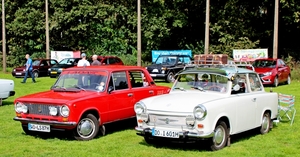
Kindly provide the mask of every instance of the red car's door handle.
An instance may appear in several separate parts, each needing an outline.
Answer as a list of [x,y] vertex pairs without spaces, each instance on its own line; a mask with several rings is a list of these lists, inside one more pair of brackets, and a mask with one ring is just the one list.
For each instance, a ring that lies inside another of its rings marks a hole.
[[155,91],[151,90],[150,89],[149,94],[154,94],[154,92]]
[[128,97],[132,97],[133,95],[134,94],[130,93],[129,92]]

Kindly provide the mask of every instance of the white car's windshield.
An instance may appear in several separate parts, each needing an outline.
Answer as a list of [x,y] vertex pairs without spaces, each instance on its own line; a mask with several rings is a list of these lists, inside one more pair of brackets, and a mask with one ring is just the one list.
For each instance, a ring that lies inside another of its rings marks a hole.
[[228,89],[227,88],[228,78],[222,75],[217,74],[199,73],[192,73],[190,74],[182,74],[178,76],[173,86],[172,91],[177,90],[190,90],[209,91],[221,92],[223,93],[227,92]]

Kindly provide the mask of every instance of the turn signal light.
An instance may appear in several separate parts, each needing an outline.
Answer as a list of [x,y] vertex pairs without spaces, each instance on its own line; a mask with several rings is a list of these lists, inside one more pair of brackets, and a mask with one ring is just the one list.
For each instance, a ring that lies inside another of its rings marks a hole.
[[205,128],[204,127],[204,125],[203,124],[199,124],[197,125],[199,129]]
[[138,120],[137,119],[138,123],[143,123],[143,120],[139,119]]

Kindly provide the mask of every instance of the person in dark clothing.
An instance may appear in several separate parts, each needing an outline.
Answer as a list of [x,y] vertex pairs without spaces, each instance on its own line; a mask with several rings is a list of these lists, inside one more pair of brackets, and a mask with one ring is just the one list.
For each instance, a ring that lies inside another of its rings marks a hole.
[[27,61],[25,67],[25,75],[23,81],[20,83],[26,83],[26,82],[28,75],[30,75],[32,79],[32,82],[35,83],[36,83],[34,76],[32,71],[33,71],[32,63],[32,59],[31,59],[29,54],[26,54],[25,59],[26,57]]
[[92,57],[93,63],[92,61],[91,65],[101,65],[101,63],[97,60],[98,56],[97,55],[93,55]]

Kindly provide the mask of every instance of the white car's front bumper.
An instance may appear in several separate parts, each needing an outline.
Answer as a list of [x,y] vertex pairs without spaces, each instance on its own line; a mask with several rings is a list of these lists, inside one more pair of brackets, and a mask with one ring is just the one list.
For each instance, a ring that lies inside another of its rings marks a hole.
[[[179,134],[179,138],[183,139],[188,138],[194,138],[205,139],[210,138],[214,136],[214,132],[196,132],[184,131],[180,131]],[[139,126],[135,127],[136,132],[137,130],[137,135],[144,136],[152,136],[152,129],[150,128],[146,128],[138,127]],[[153,137],[155,137],[154,135]]]

